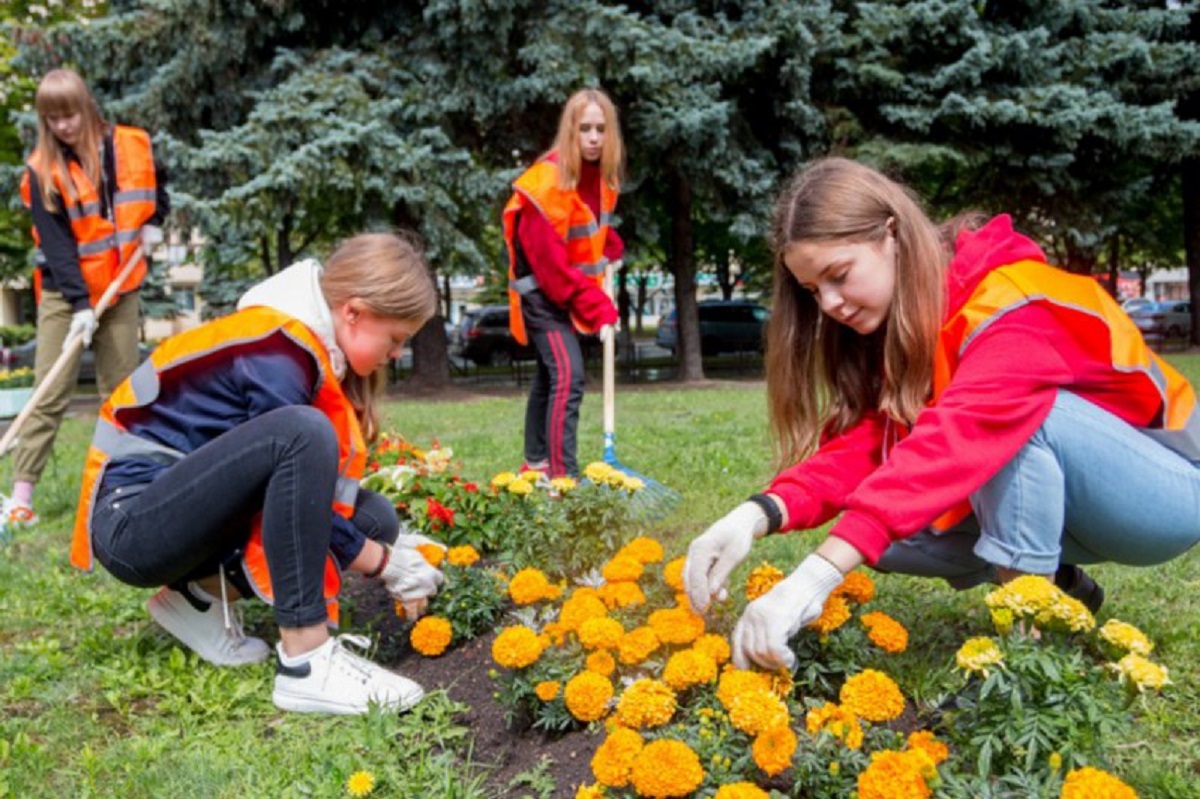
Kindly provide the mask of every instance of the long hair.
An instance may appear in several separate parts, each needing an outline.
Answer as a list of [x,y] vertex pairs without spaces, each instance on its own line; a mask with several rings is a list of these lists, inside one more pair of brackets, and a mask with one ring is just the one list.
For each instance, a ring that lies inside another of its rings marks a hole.
[[[846,159],[830,158],[811,162],[796,175],[777,200],[773,221],[773,308],[769,324],[766,368],[770,417],[780,467],[792,465],[815,451],[823,434],[839,434],[859,422],[867,411],[876,410],[910,426],[930,396],[935,348],[944,308],[944,270],[949,258],[936,229],[911,191],[871,168]],[[865,337],[823,315],[814,296],[800,286],[783,262],[788,246],[801,242],[881,243],[887,235],[889,219],[894,220],[896,275],[891,303],[885,323]]]
[[[72,149],[89,180],[96,186],[100,186],[102,166],[100,150],[105,124],[93,95],[77,72],[67,69],[55,69],[45,75],[37,88],[35,101],[38,123],[37,143],[32,155],[32,163],[38,179],[40,195],[44,206],[50,211],[60,210],[59,190],[53,179],[55,170],[65,178],[69,176],[65,147],[52,132],[47,119],[52,116],[69,116],[78,112],[82,118],[81,138]],[[77,198],[73,183],[67,178],[65,183],[73,201]]]
[[602,179],[614,190],[618,190],[621,182],[625,155],[617,111],[612,101],[602,89],[586,88],[575,92],[567,101],[560,116],[557,133],[553,146],[558,155],[559,187],[565,190],[573,190],[577,187],[580,176],[582,157],[579,141],[579,131],[580,119],[589,104],[595,103],[603,113],[605,126],[603,146],[599,166]]
[[[421,326],[437,312],[437,293],[424,256],[410,236],[387,233],[367,233],[357,235],[341,243],[326,261],[320,283],[323,296],[332,309],[356,297],[370,310],[381,317],[411,321]],[[341,382],[344,391],[354,407],[368,442],[378,437],[377,399],[386,377],[382,369],[364,378],[348,370]]]

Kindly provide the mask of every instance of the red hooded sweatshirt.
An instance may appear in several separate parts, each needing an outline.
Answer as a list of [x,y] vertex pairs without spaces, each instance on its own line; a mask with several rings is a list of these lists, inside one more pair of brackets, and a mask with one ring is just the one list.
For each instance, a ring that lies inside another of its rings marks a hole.
[[[787,529],[810,529],[844,513],[829,532],[856,547],[872,565],[893,541],[914,534],[982,486],[1015,456],[1046,419],[1059,389],[1067,389],[1137,427],[1150,426],[1163,407],[1160,395],[1139,375],[1119,372],[1111,366],[1110,337],[1105,325],[1084,313],[1068,324],[1051,314],[1044,303],[1034,301],[997,319],[970,342],[938,404],[925,407],[908,433],[876,411],[839,436],[824,441],[810,458],[780,473],[767,491],[781,497],[788,511]],[[1010,216],[1002,214],[978,230],[960,233],[947,272],[947,318],[964,304],[983,277],[996,268],[1024,260],[1046,261],[1036,243],[1013,230]]]

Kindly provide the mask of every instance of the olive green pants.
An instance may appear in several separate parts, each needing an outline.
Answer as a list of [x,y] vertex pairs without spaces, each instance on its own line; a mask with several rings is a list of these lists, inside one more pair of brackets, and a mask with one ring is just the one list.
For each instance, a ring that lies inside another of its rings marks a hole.
[[[14,481],[37,482],[51,454],[59,426],[71,400],[79,376],[82,349],[77,349],[74,356],[39,402],[22,427],[14,456]],[[137,367],[139,330],[139,298],[137,292],[130,292],[120,297],[101,317],[91,345],[95,355],[97,383],[100,398],[106,397]],[[40,386],[62,352],[72,317],[72,309],[59,292],[44,291],[38,308],[35,368],[36,385]]]

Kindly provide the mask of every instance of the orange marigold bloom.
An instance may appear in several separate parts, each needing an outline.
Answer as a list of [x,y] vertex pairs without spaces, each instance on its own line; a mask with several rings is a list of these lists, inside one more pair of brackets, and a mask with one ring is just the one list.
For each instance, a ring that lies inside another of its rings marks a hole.
[[935,766],[945,761],[949,755],[949,750],[947,745],[936,738],[933,732],[928,730],[919,730],[909,734],[907,741],[907,749],[912,750],[919,749],[927,754]]
[[908,640],[908,631],[901,623],[881,612],[871,612],[863,615],[860,619],[861,623],[868,629],[868,639],[881,649],[889,653],[900,653],[906,651]]
[[875,722],[888,721],[898,717],[904,709],[905,701],[900,689],[892,679],[882,672],[871,669],[867,669],[862,672],[847,679],[839,692],[839,698],[844,708],[860,718]]
[[583,623],[590,619],[603,618],[607,616],[608,609],[602,600],[598,597],[594,591],[584,592],[578,590],[563,603],[558,621],[567,630],[578,631]]
[[797,738],[789,724],[785,723],[768,728],[757,735],[752,745],[752,755],[755,762],[766,774],[773,776],[780,773],[790,766],[797,746]]
[[585,664],[585,668],[589,671],[593,672],[605,677],[610,677],[615,670],[616,664],[612,655],[608,651],[600,650],[589,654],[586,659]]
[[1137,799],[1137,794],[1132,788],[1116,777],[1104,771],[1091,767],[1085,767],[1068,772],[1060,793],[1061,799]]
[[598,590],[598,595],[609,609],[614,609],[639,606],[645,604],[647,598],[637,582],[616,582],[603,584]]
[[622,638],[618,646],[618,655],[621,663],[627,665],[636,665],[641,663],[659,648],[660,642],[657,635],[651,628],[643,626],[629,631]]
[[806,728],[809,733],[814,735],[822,731],[826,731],[845,744],[848,749],[856,750],[862,747],[864,733],[858,719],[853,714],[834,703],[827,702],[820,707],[810,710],[806,716]]
[[666,584],[676,592],[680,592],[684,590],[682,576],[682,572],[686,561],[686,557],[679,557],[667,563],[663,569],[663,579]]
[[[577,787],[574,799],[604,799],[604,794],[603,787],[597,783],[592,785],[580,785]],[[561,479],[570,479],[568,478],[558,478]]]
[[601,574],[607,582],[634,582],[641,578],[644,571],[644,565],[632,556],[617,554],[601,567]]
[[707,653],[715,661],[718,666],[722,666],[731,659],[731,646],[725,638],[716,634],[709,633],[701,636],[693,643],[693,649]]
[[769,799],[769,794],[754,784],[749,782],[740,782],[723,785],[719,788],[714,796],[714,799]]
[[558,681],[543,681],[536,684],[534,688],[534,692],[539,699],[544,702],[549,702],[558,696],[561,686]]
[[565,630],[559,622],[549,622],[543,627],[542,636],[549,641],[551,645],[558,646],[563,644],[567,637],[570,631]]
[[545,645],[541,637],[530,628],[523,626],[516,626],[503,629],[492,644],[492,655],[497,664],[505,668],[520,669],[535,663],[540,657]]
[[508,594],[517,605],[528,605],[551,597],[553,587],[548,578],[542,571],[535,568],[524,568],[517,572],[508,583]]
[[633,759],[644,746],[643,737],[632,729],[619,727],[612,730],[597,750],[591,762],[592,772],[600,784],[613,788],[620,788],[628,786]]
[[603,717],[613,696],[613,686],[609,679],[590,671],[584,671],[569,679],[564,690],[564,700],[569,711],[576,719],[586,722],[595,721]]
[[779,697],[765,689],[757,689],[743,692],[734,697],[728,708],[731,722],[736,728],[752,736],[757,735],[765,730],[775,726],[788,724],[789,715],[787,706]]
[[662,680],[676,691],[683,691],[692,686],[710,683],[718,678],[717,662],[708,653],[695,649],[684,649],[671,655],[662,672]]
[[834,590],[833,594],[843,596],[849,600],[859,604],[863,604],[871,600],[875,593],[875,585],[873,581],[867,574],[856,570],[847,574],[841,585]]
[[480,555],[474,547],[469,545],[465,545],[450,548],[447,552],[446,557],[447,561],[452,565],[464,567],[469,567],[475,563],[480,559]]
[[746,583],[746,599],[751,601],[765,594],[785,577],[784,573],[768,562],[764,561],[748,575]]
[[[870,764],[858,775],[857,786],[859,799],[927,799],[933,794],[922,772],[922,761],[927,762],[922,753],[904,752],[886,750],[871,754]],[[922,754],[921,758],[914,757],[913,754]]]
[[577,631],[580,643],[588,650],[603,649],[616,649],[625,633],[623,626],[618,620],[608,617],[589,618],[580,625]]
[[414,626],[410,634],[410,641],[414,649],[419,653],[428,657],[434,657],[443,653],[449,645],[452,639],[452,627],[450,622],[443,618],[435,616],[428,616],[419,620]]
[[628,543],[618,551],[617,555],[628,555],[643,564],[648,564],[660,562],[664,556],[664,551],[662,545],[654,539],[644,536],[639,536]]
[[769,675],[759,672],[739,669],[729,666],[722,673],[718,681],[717,697],[725,709],[729,710],[735,698],[739,695],[748,691],[760,690],[771,691],[771,681]]
[[445,551],[442,547],[431,544],[422,544],[415,547],[418,551],[427,562],[432,566],[436,568],[440,566],[445,557]]
[[827,635],[842,626],[851,616],[849,605],[844,597],[834,593],[827,599],[820,616],[806,627],[823,635]]
[[648,624],[654,631],[660,641],[667,644],[689,644],[705,632],[705,619],[689,610],[681,608],[672,608],[655,611],[649,615]]
[[704,779],[704,771],[695,752],[683,742],[667,739],[659,739],[644,746],[634,758],[630,778],[631,785],[641,796],[656,799],[687,796],[696,790]]
[[670,721],[677,707],[677,699],[674,691],[664,683],[656,679],[644,678],[635,681],[626,688],[617,702],[616,715],[618,720],[626,726],[637,729],[660,726]]

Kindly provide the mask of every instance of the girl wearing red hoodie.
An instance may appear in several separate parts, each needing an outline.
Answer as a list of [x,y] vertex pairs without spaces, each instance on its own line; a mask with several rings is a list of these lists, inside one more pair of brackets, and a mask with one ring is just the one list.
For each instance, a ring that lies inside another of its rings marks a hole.
[[843,159],[825,159],[807,166],[782,194],[774,213],[774,306],[768,334],[767,379],[771,422],[782,468],[768,489],[738,506],[691,543],[683,576],[692,606],[704,612],[756,539],[770,532],[814,528],[841,514],[825,540],[788,577],[747,607],[733,634],[734,662],[774,668],[794,664],[787,639],[818,616],[827,597],[848,572],[864,562],[881,570],[942,577],[959,589],[1029,573],[1048,576],[1095,612],[1104,593],[1078,566],[1101,561],[1150,566],[1178,556],[1200,540],[1200,416],[1191,384],[1146,347],[1139,331],[1095,280],[1051,268],[1036,243],[1014,231],[1007,215],[942,235],[907,190],[871,168]]

